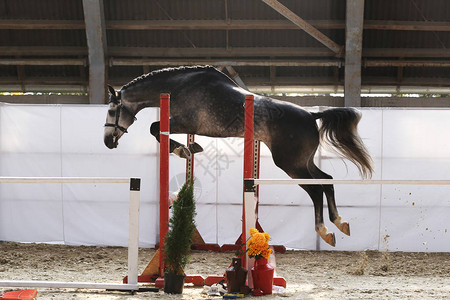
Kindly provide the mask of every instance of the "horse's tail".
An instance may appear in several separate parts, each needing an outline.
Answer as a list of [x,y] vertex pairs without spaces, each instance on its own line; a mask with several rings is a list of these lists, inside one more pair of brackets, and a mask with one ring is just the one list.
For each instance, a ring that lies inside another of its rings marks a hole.
[[319,130],[321,139],[326,141],[329,144],[334,147],[337,152],[351,161],[357,166],[360,173],[364,178],[370,178],[373,172],[372,159],[368,151],[362,141],[357,131],[357,125],[361,118],[361,114],[358,110],[351,108],[333,108],[322,112],[312,113],[313,117],[317,119],[321,119],[322,123]]

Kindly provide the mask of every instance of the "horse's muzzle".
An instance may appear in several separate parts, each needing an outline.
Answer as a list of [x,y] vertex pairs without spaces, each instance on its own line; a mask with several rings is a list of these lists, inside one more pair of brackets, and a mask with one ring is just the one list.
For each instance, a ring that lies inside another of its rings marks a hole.
[[112,149],[117,148],[118,144],[118,139],[112,135],[109,135],[104,137],[104,144],[110,149]]

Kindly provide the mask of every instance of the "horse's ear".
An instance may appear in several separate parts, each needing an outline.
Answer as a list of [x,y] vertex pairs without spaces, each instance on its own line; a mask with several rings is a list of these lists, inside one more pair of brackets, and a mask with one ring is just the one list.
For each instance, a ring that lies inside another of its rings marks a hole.
[[111,95],[115,95],[116,97],[117,93],[112,86],[108,85],[108,89]]

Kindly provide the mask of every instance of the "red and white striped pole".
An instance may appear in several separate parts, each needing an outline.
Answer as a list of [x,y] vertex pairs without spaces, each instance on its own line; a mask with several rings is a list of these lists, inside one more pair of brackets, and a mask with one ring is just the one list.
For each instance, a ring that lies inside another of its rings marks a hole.
[[165,268],[164,261],[165,256],[164,251],[165,238],[168,231],[169,215],[169,205],[168,201],[169,197],[169,144],[170,122],[169,120],[170,116],[170,94],[166,93],[160,94],[160,225],[159,223],[160,237],[159,249],[160,253],[159,262],[159,276],[164,278],[164,272]]
[[[254,95],[245,95],[245,112],[244,116],[245,120],[244,125],[244,179],[254,179],[253,169],[254,143]],[[256,226],[256,200],[253,192],[247,192],[244,186],[243,201],[242,236],[241,234],[243,247],[242,264],[248,269],[249,266],[246,251],[246,242],[249,237],[249,229]]]

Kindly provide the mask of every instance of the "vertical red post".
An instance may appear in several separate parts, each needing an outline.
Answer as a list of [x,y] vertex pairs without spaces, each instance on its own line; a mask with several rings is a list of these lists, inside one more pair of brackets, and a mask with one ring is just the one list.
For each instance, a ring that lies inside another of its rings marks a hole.
[[[245,97],[244,134],[244,179],[253,178],[253,163],[254,141],[254,95],[246,95]],[[243,197],[243,206],[242,229],[242,236],[243,251],[247,250],[246,249],[246,233],[250,228],[246,228],[245,197]],[[244,251],[242,257],[242,265],[246,266],[247,261],[247,257]]]
[[163,277],[165,268],[164,261],[164,247],[165,237],[168,231],[169,215],[169,144],[170,122],[169,120],[170,116],[170,94],[164,93],[160,95],[160,225],[160,240],[159,249],[160,253],[159,264],[159,272],[160,277]]

